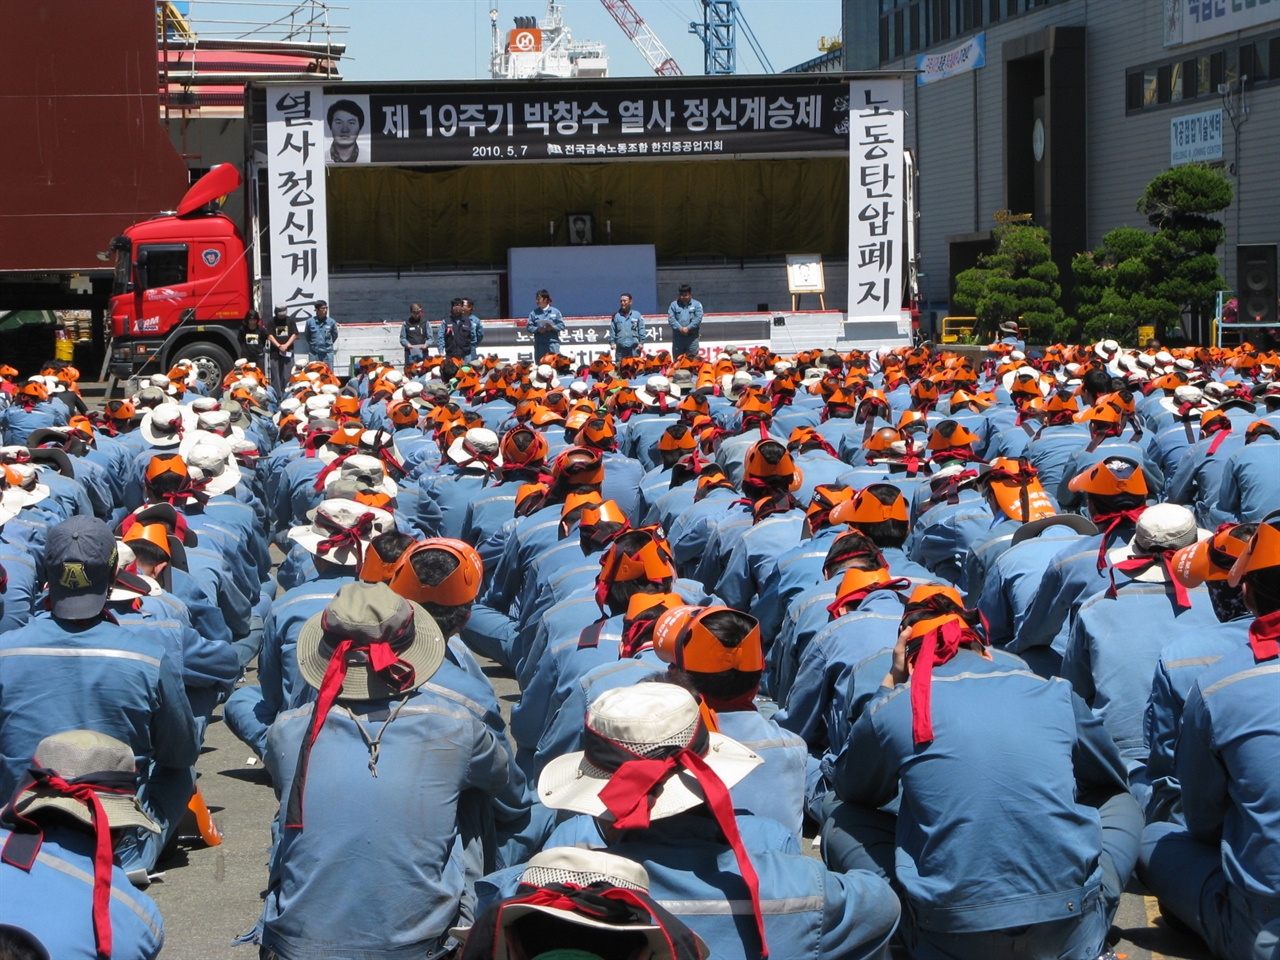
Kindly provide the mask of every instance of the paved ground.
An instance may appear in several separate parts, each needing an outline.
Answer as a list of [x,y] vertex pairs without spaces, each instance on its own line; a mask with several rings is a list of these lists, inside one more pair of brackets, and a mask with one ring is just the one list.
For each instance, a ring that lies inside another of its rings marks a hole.
[[[199,841],[183,844],[177,853],[159,864],[163,875],[148,889],[164,916],[166,932],[165,960],[248,960],[257,956],[254,947],[232,945],[232,937],[251,929],[257,921],[266,884],[271,822],[278,804],[261,764],[249,762],[253,752],[237,740],[220,720],[211,725],[199,766],[201,789],[225,838],[220,846],[206,849]],[[1115,950],[1131,960],[1209,960],[1209,954],[1198,941],[1173,931],[1159,918],[1153,900],[1144,897],[1136,881],[1123,900],[1113,932],[1122,938]],[[489,670],[507,714],[517,695],[517,684],[494,667]],[[775,960],[787,960],[780,953]]]

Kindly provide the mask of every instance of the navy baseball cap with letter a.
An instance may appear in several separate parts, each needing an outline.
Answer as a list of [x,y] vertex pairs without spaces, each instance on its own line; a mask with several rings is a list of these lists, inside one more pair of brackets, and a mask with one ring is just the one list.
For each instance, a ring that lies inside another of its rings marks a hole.
[[49,583],[49,595],[53,616],[63,619],[87,620],[100,614],[105,604],[115,572],[118,554],[116,540],[105,523],[96,517],[75,516],[53,527],[48,534],[45,550],[45,562]]

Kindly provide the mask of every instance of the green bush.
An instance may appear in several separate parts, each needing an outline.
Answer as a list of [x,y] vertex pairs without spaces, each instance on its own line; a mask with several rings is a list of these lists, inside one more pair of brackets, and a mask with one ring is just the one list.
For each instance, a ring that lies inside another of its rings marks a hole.
[[992,233],[997,245],[995,251],[980,258],[978,266],[957,275],[955,301],[959,308],[977,317],[980,328],[993,333],[1001,322],[1016,320],[1028,331],[1028,340],[1047,344],[1069,336],[1072,325],[1066,321],[1060,304],[1061,290],[1058,267],[1050,258],[1049,233],[1042,228],[1015,224],[999,228]]

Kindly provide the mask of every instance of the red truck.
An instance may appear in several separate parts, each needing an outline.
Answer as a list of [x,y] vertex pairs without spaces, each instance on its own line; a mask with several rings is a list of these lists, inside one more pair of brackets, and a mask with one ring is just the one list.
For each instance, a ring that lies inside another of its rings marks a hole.
[[196,365],[201,379],[210,387],[217,387],[239,353],[238,336],[243,318],[253,305],[249,264],[244,238],[234,222],[219,211],[219,199],[240,187],[243,179],[234,164],[226,163],[213,168],[190,187],[176,210],[133,225],[110,243],[115,255],[115,281],[111,303],[111,374],[120,379],[166,372],[177,359],[191,359]]

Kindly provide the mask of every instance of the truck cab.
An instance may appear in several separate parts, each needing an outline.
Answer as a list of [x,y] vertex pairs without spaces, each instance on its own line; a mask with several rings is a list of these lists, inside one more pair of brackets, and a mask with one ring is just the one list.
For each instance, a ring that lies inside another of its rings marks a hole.
[[231,163],[214,167],[191,187],[176,212],[134,224],[110,243],[115,256],[115,280],[111,304],[111,374],[121,379],[166,372],[178,358],[194,361],[200,378],[210,390],[218,388],[237,355],[239,328],[252,303],[244,237],[233,221],[217,210],[217,200],[241,185],[240,173]]

